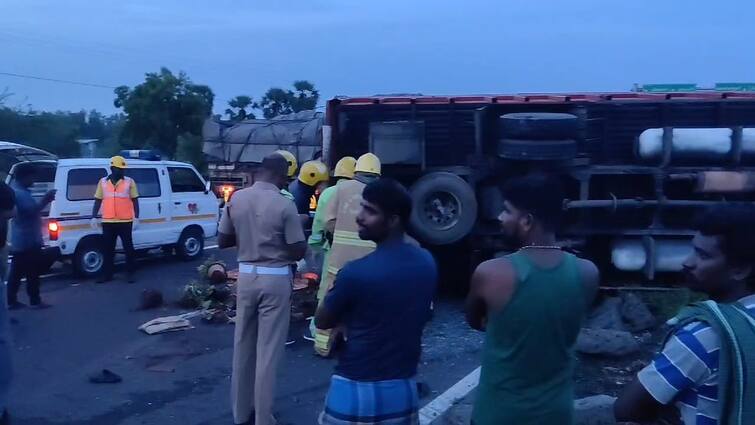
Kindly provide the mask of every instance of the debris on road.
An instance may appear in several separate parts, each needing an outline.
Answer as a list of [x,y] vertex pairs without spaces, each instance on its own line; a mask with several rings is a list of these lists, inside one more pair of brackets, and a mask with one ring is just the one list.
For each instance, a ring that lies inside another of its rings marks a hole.
[[640,352],[640,344],[630,332],[605,329],[597,329],[583,328],[578,336],[576,344],[576,349],[579,353],[602,355],[617,357]]
[[140,326],[138,329],[150,335],[168,332],[179,331],[194,328],[189,321],[190,318],[196,317],[202,314],[201,310],[180,315],[174,316],[159,317],[149,321]]
[[616,424],[613,408],[616,398],[608,395],[597,395],[576,400],[574,403],[574,423],[581,425],[611,425]]
[[150,289],[146,289],[141,292],[140,296],[139,305],[137,310],[145,310],[157,308],[163,305],[164,300],[162,292],[155,290]]
[[594,329],[605,329],[621,331],[627,330],[621,314],[622,300],[620,297],[608,297],[591,312],[584,326],[585,328]]
[[632,293],[627,292],[621,295],[622,301],[620,310],[622,318],[626,324],[629,331],[634,332],[644,331],[654,328],[658,322],[647,306],[638,296]]

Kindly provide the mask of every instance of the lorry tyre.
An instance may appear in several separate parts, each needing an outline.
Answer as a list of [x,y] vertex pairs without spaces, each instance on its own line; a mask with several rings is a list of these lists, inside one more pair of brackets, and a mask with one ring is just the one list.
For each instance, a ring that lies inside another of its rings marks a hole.
[[189,227],[183,231],[176,245],[176,253],[178,257],[185,261],[189,261],[194,260],[202,256],[204,248],[204,236],[202,230],[196,227]]
[[511,113],[500,116],[499,125],[501,137],[509,139],[542,140],[565,139],[572,139],[577,138],[578,128],[578,119],[575,115],[563,113]]
[[82,277],[88,278],[97,276],[102,270],[104,263],[104,248],[101,237],[94,236],[83,239],[78,245],[74,253],[73,260],[73,267],[76,274]]
[[412,211],[410,223],[412,232],[421,242],[433,245],[444,245],[456,242],[467,236],[472,230],[476,222],[478,205],[474,190],[467,182],[457,175],[447,172],[433,172],[422,177],[409,189],[412,200]]
[[517,160],[567,160],[575,158],[578,150],[576,141],[572,140],[533,140],[501,139],[498,145],[498,153],[501,158]]

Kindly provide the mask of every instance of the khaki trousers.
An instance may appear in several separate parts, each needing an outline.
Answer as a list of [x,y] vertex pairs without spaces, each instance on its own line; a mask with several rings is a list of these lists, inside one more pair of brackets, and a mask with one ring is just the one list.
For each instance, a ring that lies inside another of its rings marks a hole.
[[254,272],[239,274],[237,290],[237,310],[235,330],[231,397],[234,420],[238,425],[250,421],[252,412],[255,412],[255,425],[272,425],[272,410],[275,393],[277,368],[283,355],[289,326],[292,288],[292,279],[290,275],[259,275]]

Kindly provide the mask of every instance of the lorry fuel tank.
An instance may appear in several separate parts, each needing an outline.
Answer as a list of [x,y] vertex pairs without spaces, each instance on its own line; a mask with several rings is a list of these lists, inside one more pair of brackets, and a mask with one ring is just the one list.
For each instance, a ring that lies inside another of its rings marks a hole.
[[735,161],[752,162],[755,158],[755,128],[651,128],[643,131],[639,136],[637,142],[637,154],[641,159],[651,161],[663,161],[668,154],[668,160],[672,162],[685,162],[696,161],[702,163]]
[[692,252],[692,246],[690,240],[670,239],[655,239],[651,237],[640,239],[618,239],[613,242],[611,249],[611,257],[613,265],[620,271],[645,271],[648,275],[652,275],[656,272],[676,272],[681,271],[683,262]]

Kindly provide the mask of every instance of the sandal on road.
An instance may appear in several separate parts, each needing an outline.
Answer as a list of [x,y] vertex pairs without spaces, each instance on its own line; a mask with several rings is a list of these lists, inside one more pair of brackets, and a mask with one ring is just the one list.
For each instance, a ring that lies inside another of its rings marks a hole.
[[122,382],[122,378],[118,375],[107,369],[103,369],[102,371],[94,375],[90,376],[89,381],[92,383],[102,384],[105,383],[118,383]]

